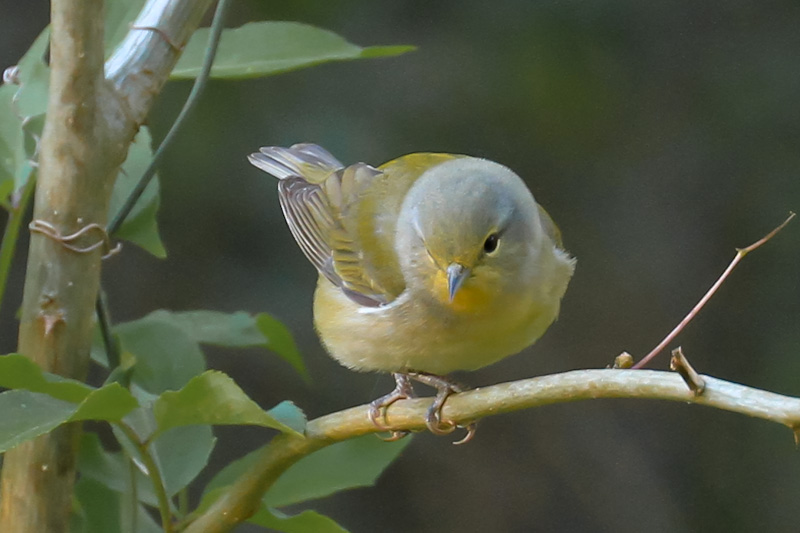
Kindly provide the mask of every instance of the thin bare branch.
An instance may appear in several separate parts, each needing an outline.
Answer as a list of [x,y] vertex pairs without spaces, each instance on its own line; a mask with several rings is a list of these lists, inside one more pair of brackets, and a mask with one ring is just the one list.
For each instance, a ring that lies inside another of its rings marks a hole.
[[745,256],[767,242],[786,226],[795,216],[795,213],[791,212],[786,220],[766,235],[754,243],[744,248],[738,249],[734,258],[717,280],[707,292],[679,324],[649,353],[639,361],[633,365],[632,369],[638,369],[642,368],[668,346],[694,318],[716,292],[728,277],[733,270]]

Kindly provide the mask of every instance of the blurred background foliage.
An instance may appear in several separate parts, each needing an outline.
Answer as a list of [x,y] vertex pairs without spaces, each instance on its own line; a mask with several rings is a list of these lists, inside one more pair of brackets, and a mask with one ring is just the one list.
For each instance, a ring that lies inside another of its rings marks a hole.
[[[748,245],[800,207],[800,4],[794,0],[659,0],[443,2],[368,0],[268,2],[241,0],[235,4],[229,26],[256,19],[297,20],[329,29],[360,45],[415,44],[418,51],[394,58],[327,65],[255,81],[211,83],[192,121],[161,168],[162,205],[159,217],[168,258],[161,262],[132,246],[105,264],[104,281],[115,320],[131,320],[158,308],[269,312],[286,323],[295,335],[311,371],[310,386],[277,357],[272,365],[253,350],[210,352],[212,366],[226,371],[265,408],[290,398],[313,417],[368,401],[392,388],[390,378],[352,373],[325,356],[312,329],[311,302],[316,275],[291,238],[279,210],[274,181],[248,164],[244,156],[260,146],[310,141],[323,145],[344,162],[380,163],[413,151],[447,151],[491,158],[516,170],[561,226],[567,247],[580,260],[559,320],[535,347],[491,367],[457,377],[475,386],[572,369],[604,367],[623,349],[641,357],[676,324],[722,271],[738,246]],[[800,456],[787,429],[723,412],[676,404],[622,400],[559,405],[484,420],[470,445],[453,448],[449,439],[420,434],[373,488],[341,493],[313,506],[354,531],[796,531],[800,512]],[[800,226],[794,225],[747,259],[679,340],[699,372],[800,397]],[[1,0],[0,67],[14,64],[46,23],[48,2]],[[270,433],[257,428],[218,428],[220,439],[210,472],[264,443]],[[0,322],[0,354],[14,351],[24,257],[19,257]],[[189,82],[169,82],[149,121],[156,141],[163,137],[189,91]],[[666,368],[666,354],[652,366]]]

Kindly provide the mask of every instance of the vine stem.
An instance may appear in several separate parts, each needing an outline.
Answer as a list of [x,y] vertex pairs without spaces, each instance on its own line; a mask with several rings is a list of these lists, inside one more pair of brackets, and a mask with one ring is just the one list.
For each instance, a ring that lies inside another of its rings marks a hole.
[[225,17],[231,0],[219,0],[212,23],[208,42],[200,73],[196,78],[189,95],[173,124],[155,152],[152,160],[121,208],[113,217],[107,227],[107,233],[112,236],[120,227],[133,208],[152,179],[168,148],[172,144],[188,118],[196,107],[207,83],[224,26]]
[[639,361],[630,368],[634,369],[638,369],[642,368],[667,347],[695,317],[711,298],[729,276],[733,270],[747,254],[755,250],[767,242],[772,238],[780,231],[795,217],[795,213],[790,212],[788,218],[769,233],[754,243],[744,248],[738,249],[733,259],[725,270],[707,292],[684,318],[661,342]]
[[[118,231],[155,175],[157,169],[167,150],[172,144],[188,118],[196,107],[204,90],[208,80],[224,26],[225,19],[231,0],[220,0],[217,5],[212,23],[208,42],[200,73],[196,78],[191,90],[178,116],[155,152],[152,160],[118,212],[114,214],[107,228],[107,234],[111,236]],[[111,327],[110,315],[107,304],[100,292],[95,304],[96,312],[108,361],[109,370],[113,371],[120,364],[120,356],[118,348],[114,342]]]

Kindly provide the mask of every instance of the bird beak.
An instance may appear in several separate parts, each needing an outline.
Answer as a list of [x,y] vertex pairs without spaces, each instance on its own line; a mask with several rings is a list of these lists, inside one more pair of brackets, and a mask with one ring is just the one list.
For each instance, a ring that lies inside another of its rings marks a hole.
[[447,269],[447,273],[449,296],[450,302],[452,302],[457,292],[463,284],[470,274],[470,269],[459,263],[451,263]]

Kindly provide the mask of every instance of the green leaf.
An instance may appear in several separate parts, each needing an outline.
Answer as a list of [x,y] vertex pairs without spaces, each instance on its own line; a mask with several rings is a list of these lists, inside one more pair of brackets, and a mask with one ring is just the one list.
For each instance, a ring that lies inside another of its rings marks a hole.
[[15,146],[21,142],[21,124],[13,112],[12,99],[17,89],[11,85],[0,85],[0,200],[5,208],[9,210],[8,197],[15,187],[14,180],[16,169],[16,157]]
[[147,317],[177,326],[193,340],[200,343],[229,347],[237,347],[260,346],[264,345],[267,341],[257,328],[254,317],[247,313],[241,311],[228,314],[222,312],[206,310],[175,312],[164,310],[156,310]]
[[261,508],[258,512],[248,519],[247,521],[278,532],[285,533],[347,533],[347,530],[343,528],[332,519],[328,517],[311,510],[307,510],[293,516],[286,515],[276,510],[272,510],[265,508]]
[[48,432],[60,425],[69,421],[90,420],[118,421],[135,407],[135,402],[127,391],[115,384],[93,391],[80,403],[64,401],[45,394],[19,389],[3,392],[0,396],[0,452],[4,452],[20,443]]
[[111,491],[95,481],[82,477],[75,485],[75,494],[81,507],[84,521],[83,533],[121,533],[120,500],[119,494]]
[[144,318],[151,320],[160,321],[180,329],[191,339],[199,343],[228,347],[262,347],[271,350],[290,363],[303,378],[308,380],[308,374],[296,345],[288,329],[279,321],[263,312],[254,316],[242,311],[232,313],[204,310],[177,312],[158,310]]
[[[185,487],[203,470],[216,443],[210,426],[185,426],[171,429],[159,435],[148,446],[149,453],[155,462],[169,496],[172,496]],[[133,428],[141,442],[155,435],[155,422],[149,409],[140,409],[131,414],[124,422]],[[143,464],[139,449],[118,427],[112,427],[114,434],[127,454],[135,459],[138,465]]]
[[[158,178],[156,175],[150,182],[117,232],[115,236],[136,244],[158,258],[166,258],[166,251],[159,235],[156,217],[160,202],[160,195]],[[112,193],[109,211],[113,216],[118,213],[150,163],[153,157],[150,134],[146,127],[142,127],[129,149],[128,155],[117,177]]]
[[157,394],[167,390],[177,390],[187,384],[193,377],[202,373],[205,369],[205,362],[203,354],[198,345],[180,329],[165,322],[145,317],[138,320],[120,324],[114,329],[119,338],[123,353],[123,360],[132,356],[135,358],[132,376],[134,382],[149,392]]
[[[414,50],[414,46],[361,47],[350,43],[336,33],[300,23],[271,21],[250,23],[237,28],[224,30],[211,73],[211,77],[235,79],[261,77],[303,68],[327,62],[398,55]],[[208,41],[209,29],[205,28],[195,32],[171,75],[172,79],[194,78],[199,74]]]
[[276,353],[293,366],[298,373],[307,381],[310,379],[298,349],[291,334],[284,324],[267,314],[262,313],[255,316],[256,323],[259,330],[263,335],[267,341],[264,346]]
[[291,401],[285,400],[266,412],[280,422],[293,429],[298,433],[303,434],[307,423],[307,418],[304,412]]
[[75,485],[75,490],[83,525],[80,530],[74,527],[69,530],[78,533],[159,533],[163,530],[153,521],[151,516],[141,505],[137,505],[135,519],[130,516],[132,510],[130,495],[126,493],[121,494],[88,477],[82,477]]
[[48,395],[24,390],[10,390],[0,394],[0,448],[0,452],[5,452],[21,443],[46,433],[66,422],[77,409],[77,404],[54,398]]
[[172,497],[194,480],[206,466],[211,453],[215,447],[216,441],[210,426],[187,426],[172,429],[160,435],[151,445],[151,450],[161,471],[168,495]]
[[281,422],[263,410],[240,389],[230,377],[221,372],[212,370],[194,378],[183,388],[176,392],[166,391],[154,403],[154,411],[159,433],[175,427],[198,424],[221,425],[256,425],[273,428],[284,432],[299,433],[295,429]]
[[55,375],[44,373],[31,361],[24,356],[13,354],[0,357],[0,386],[14,389],[0,394],[0,451],[4,451],[20,443],[50,431],[59,425],[69,421],[92,420],[117,421],[137,407],[138,403],[129,391],[114,383],[97,389]]
[[[300,460],[283,474],[264,496],[263,501],[267,507],[279,507],[323,497],[342,490],[373,485],[380,474],[402,451],[412,439],[407,438],[394,442],[385,442],[372,435],[364,436],[334,444],[320,450]],[[214,476],[205,488],[203,501],[209,503],[226,487],[232,485],[239,477],[253,469],[264,449],[262,447],[230,463]]]
[[16,164],[15,177],[15,190],[18,190],[25,186],[32,176],[35,170],[38,159],[38,146],[42,135],[45,119],[45,114],[41,114],[28,117],[21,123],[20,137],[20,141],[15,147],[15,160]]
[[23,117],[31,117],[45,114],[47,107],[49,88],[49,68],[44,59],[49,44],[50,30],[49,26],[42,31],[28,50],[18,63],[20,85],[16,97],[18,113]]
[[[132,489],[130,460],[120,452],[111,452],[104,450],[98,435],[94,433],[83,433],[78,456],[78,468],[82,477],[91,479],[118,493],[126,493]],[[142,472],[138,467],[133,469],[135,486],[138,500],[154,507],[158,505],[158,500],[154,492],[152,483]]]
[[263,502],[267,507],[279,507],[327,496],[336,492],[358,487],[372,486],[385,468],[398,456],[411,440],[407,438],[394,442],[385,442],[370,434],[331,445],[305,457],[289,468],[264,495]]
[[[1,200],[6,204],[7,194],[24,186],[34,170],[31,161],[35,156],[37,140],[41,135],[47,103],[49,83],[49,70],[43,59],[49,40],[49,28],[45,28],[40,34],[18,64],[19,69],[18,76],[20,85],[3,85],[0,89],[0,183],[4,192]],[[6,183],[9,178],[14,181],[11,187]]]
[[256,463],[260,455],[267,446],[264,446],[251,452],[240,458],[229,463],[219,471],[205,487],[203,501],[208,504],[215,499],[210,496],[221,494],[223,488],[231,485],[246,472],[250,471]]
[[92,392],[92,388],[80,382],[52,374],[44,373],[37,364],[27,357],[19,354],[11,354],[0,357],[0,387],[11,389],[24,389],[34,392],[44,393],[59,399],[75,403],[82,401]]
[[77,411],[69,419],[73,421],[86,420],[100,420],[112,422],[120,421],[127,414],[137,408],[139,404],[129,391],[118,383],[111,383],[93,391],[79,404]]

